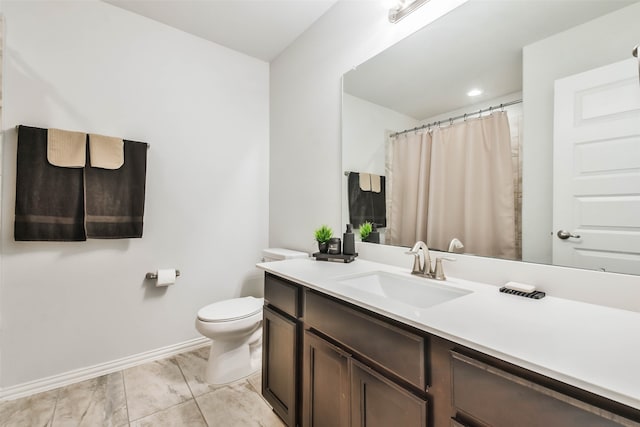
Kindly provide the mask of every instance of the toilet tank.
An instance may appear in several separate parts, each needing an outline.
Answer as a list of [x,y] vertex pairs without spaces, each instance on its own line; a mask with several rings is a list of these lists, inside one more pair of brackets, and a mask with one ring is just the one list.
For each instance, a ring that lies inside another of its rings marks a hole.
[[263,256],[262,261],[265,262],[276,261],[288,259],[306,258],[310,255],[307,253],[288,249],[280,248],[268,248],[263,250]]

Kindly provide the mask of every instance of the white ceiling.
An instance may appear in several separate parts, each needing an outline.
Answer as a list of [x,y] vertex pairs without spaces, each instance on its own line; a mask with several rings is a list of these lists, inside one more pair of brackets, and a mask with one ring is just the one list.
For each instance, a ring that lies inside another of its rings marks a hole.
[[[347,73],[344,80],[344,91],[354,96],[421,120],[522,90],[522,47],[630,4],[639,0],[472,0]],[[484,95],[471,99],[465,94],[474,87],[482,87]]]
[[333,5],[338,0],[102,0],[108,3],[160,22],[235,50],[268,62],[272,61],[289,45]]

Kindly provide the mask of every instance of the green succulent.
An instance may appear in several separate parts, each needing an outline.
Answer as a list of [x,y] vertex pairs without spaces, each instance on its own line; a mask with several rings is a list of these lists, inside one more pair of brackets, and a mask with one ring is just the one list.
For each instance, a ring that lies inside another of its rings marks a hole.
[[320,243],[327,243],[333,236],[333,230],[329,227],[326,225],[322,225],[321,227],[315,230],[315,239]]
[[359,230],[361,239],[364,240],[369,236],[373,229],[372,225],[373,224],[368,221],[364,222],[366,223],[361,224]]

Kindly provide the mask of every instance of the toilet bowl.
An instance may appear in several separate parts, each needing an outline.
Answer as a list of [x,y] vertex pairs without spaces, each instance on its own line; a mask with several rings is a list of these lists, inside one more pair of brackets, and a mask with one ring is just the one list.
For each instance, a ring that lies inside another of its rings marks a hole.
[[248,376],[261,369],[262,335],[262,313],[263,299],[249,296],[221,301],[206,306],[199,310],[196,319],[196,329],[203,335],[212,340],[205,378],[208,383],[217,385],[230,383]]

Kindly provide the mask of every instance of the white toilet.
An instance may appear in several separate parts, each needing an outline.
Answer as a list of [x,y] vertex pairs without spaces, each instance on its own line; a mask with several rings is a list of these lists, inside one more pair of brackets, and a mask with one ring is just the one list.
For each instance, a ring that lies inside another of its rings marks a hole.
[[196,329],[203,335],[211,339],[212,343],[205,378],[208,383],[217,385],[230,383],[248,376],[261,369],[262,335],[262,314],[263,298],[247,297],[226,300],[207,305],[198,311],[196,322]]
[[[230,383],[251,375],[261,369],[262,353],[262,310],[264,298],[247,297],[225,300],[208,305],[198,311],[196,321],[196,329],[203,335],[212,340],[210,353],[205,378],[208,383],[218,385]],[[308,258],[307,253],[278,248],[264,249],[263,256],[263,261],[271,261],[298,258]]]

